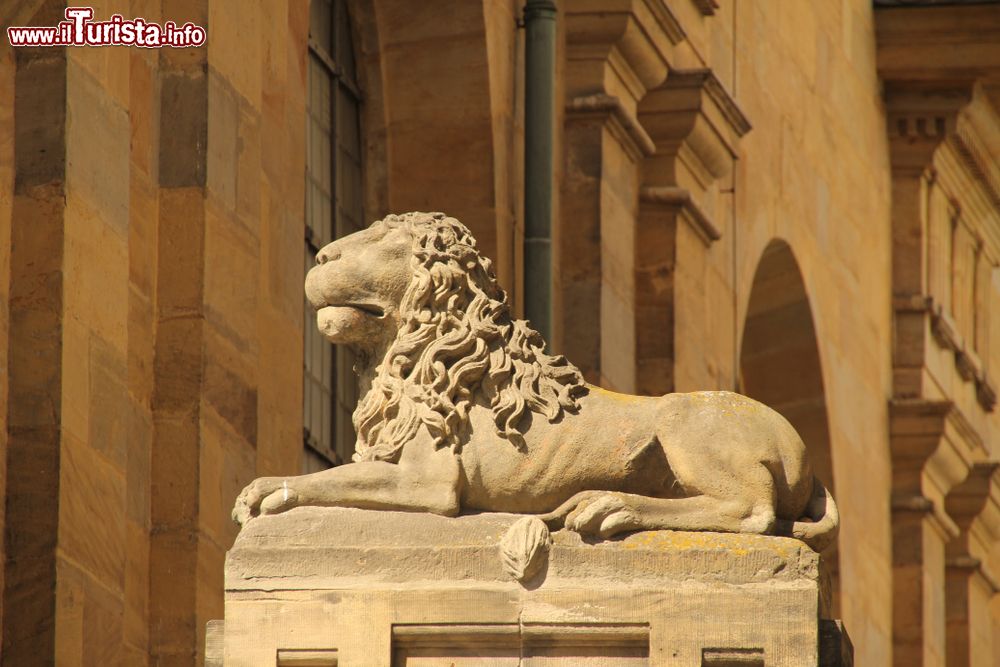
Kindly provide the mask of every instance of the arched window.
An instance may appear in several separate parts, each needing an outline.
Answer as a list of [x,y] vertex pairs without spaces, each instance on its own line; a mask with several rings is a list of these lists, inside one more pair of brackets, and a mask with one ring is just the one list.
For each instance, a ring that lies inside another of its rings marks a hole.
[[[305,270],[313,265],[316,252],[334,239],[361,229],[363,224],[360,113],[361,96],[357,82],[353,40],[345,0],[312,0],[310,6],[306,143]],[[311,472],[349,461],[354,451],[355,436],[350,417],[359,395],[351,352],[341,348],[334,349],[316,330],[314,312],[307,302],[304,332],[304,472]]]

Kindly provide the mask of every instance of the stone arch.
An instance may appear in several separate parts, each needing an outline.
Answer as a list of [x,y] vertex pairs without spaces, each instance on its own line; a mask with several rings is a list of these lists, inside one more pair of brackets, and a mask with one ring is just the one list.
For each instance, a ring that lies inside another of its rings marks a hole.
[[475,1],[456,3],[443,0],[347,0],[357,36],[358,74],[364,92],[363,131],[365,138],[366,218],[374,219],[390,212],[442,209],[463,221],[473,232],[484,255],[492,258],[500,281],[509,290],[514,290],[515,262],[516,159],[514,121],[516,3]]
[[[786,417],[803,438],[815,473],[830,490],[836,493],[830,431],[820,352],[809,298],[800,268],[788,243],[775,238],[766,247],[757,265],[745,317],[739,356],[740,391],[770,406]],[[824,555],[833,579],[834,617],[838,618],[839,578],[837,546],[832,546]]]

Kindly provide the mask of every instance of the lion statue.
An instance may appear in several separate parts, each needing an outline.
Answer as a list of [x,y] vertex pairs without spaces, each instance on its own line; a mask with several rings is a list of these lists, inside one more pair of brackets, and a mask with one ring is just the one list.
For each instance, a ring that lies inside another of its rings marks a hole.
[[840,518],[828,490],[813,476],[802,440],[782,415],[740,394],[718,391],[643,397],[619,394],[586,384],[579,370],[563,357],[546,354],[544,339],[524,321],[512,318],[505,294],[466,226],[442,213],[392,215],[321,249],[304,289],[326,339],[356,349],[362,396],[352,418],[357,435],[355,462],[305,476],[257,478],[241,492],[232,514],[238,523],[304,505],[418,511],[453,516],[464,510],[536,515],[551,528],[562,526],[597,540],[628,531],[659,530],[743,532],[797,537],[819,552],[834,539]]

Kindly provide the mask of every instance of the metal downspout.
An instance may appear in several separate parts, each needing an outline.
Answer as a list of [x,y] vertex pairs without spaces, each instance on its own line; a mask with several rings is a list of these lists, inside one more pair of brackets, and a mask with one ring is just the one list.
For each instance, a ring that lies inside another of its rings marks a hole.
[[524,248],[524,310],[526,319],[549,341],[552,333],[552,228],[554,173],[553,152],[556,37],[556,5],[554,0],[527,0],[524,7],[525,41],[525,91],[524,204],[525,231]]

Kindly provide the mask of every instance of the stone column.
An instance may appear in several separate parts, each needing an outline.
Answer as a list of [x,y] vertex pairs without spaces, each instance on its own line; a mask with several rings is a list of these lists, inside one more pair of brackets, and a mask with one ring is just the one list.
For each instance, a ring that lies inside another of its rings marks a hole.
[[[935,539],[935,532],[939,532],[939,521],[935,521],[933,501],[924,495],[922,478],[926,464],[942,442],[947,417],[953,407],[949,401],[895,400],[890,404],[890,446],[893,464],[891,497],[893,569],[893,663],[899,667],[932,664],[925,661],[928,645],[937,645],[933,637],[925,637],[925,628],[932,626],[925,618],[933,613],[928,604],[943,573],[943,539]],[[935,564],[939,573],[935,577]],[[944,646],[938,646],[940,654]]]
[[5,450],[6,486],[4,534],[3,624],[1,653],[6,664],[27,665],[54,661],[60,472],[60,441],[63,382],[63,252],[65,201],[66,101],[66,49],[21,49],[7,58],[12,107],[4,112],[12,130],[13,198],[5,243],[11,248],[7,263],[7,363],[4,367],[6,444]]
[[961,87],[938,89],[918,84],[892,84],[886,91],[887,120],[892,174],[892,225],[893,253],[892,272],[896,334],[893,352],[894,394],[899,397],[921,396],[925,348],[926,317],[932,305],[928,300],[928,273],[926,215],[926,189],[934,174],[929,169],[934,152],[954,129],[958,112],[971,98],[969,89]]
[[[204,297],[205,209],[208,132],[208,48],[179,51],[164,49],[159,54],[159,97],[158,218],[156,234],[154,389],[152,400],[150,579],[149,651],[153,662],[188,662],[197,655],[197,622],[193,613],[197,600],[200,434],[199,421],[204,370]],[[183,18],[204,26],[208,16],[208,2],[190,3]],[[219,137],[211,137],[214,146]]]
[[[946,545],[946,569],[945,592],[947,661],[948,667],[973,667],[970,621],[971,594],[973,587],[982,586],[992,590],[991,578],[987,573],[981,560],[973,553],[981,553],[973,543],[972,524],[983,513],[990,498],[991,488],[996,488],[1000,462],[983,462],[973,463],[965,480],[946,496],[945,509],[958,526],[959,534]],[[987,551],[994,540],[989,540],[986,545]]]

